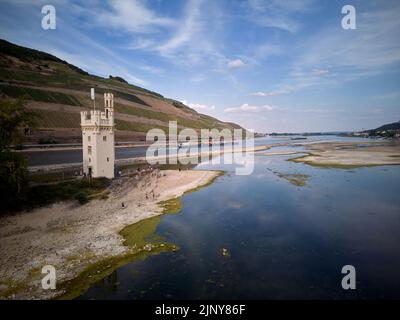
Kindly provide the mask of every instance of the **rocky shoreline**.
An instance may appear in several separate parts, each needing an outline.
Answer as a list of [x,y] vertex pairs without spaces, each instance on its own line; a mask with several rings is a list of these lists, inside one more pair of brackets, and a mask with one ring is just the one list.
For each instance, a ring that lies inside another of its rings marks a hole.
[[[109,197],[104,200],[94,200],[82,206],[74,202],[60,202],[47,207],[0,218],[0,240],[2,244],[0,259],[0,299],[50,299],[59,297],[72,298],[87,287],[91,283],[108,272],[112,272],[121,262],[126,263],[137,255],[143,257],[143,253],[154,254],[161,251],[177,249],[173,245],[161,243],[155,244],[140,243],[140,239],[134,235],[127,246],[125,237],[120,233],[124,228],[160,215],[165,212],[164,207],[170,201],[176,202],[184,193],[211,183],[222,172],[214,171],[186,170],[179,171],[171,170],[156,170],[141,176],[129,177],[115,180],[110,187]],[[57,286],[55,290],[42,290],[41,281],[44,276],[41,271],[44,265],[53,265],[56,270]]]

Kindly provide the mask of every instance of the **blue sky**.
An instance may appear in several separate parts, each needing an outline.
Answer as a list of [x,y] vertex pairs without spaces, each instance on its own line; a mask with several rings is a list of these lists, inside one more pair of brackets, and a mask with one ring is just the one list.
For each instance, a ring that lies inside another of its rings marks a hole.
[[[104,0],[69,1],[63,0],[29,1],[1,0],[0,5],[0,37],[18,44],[49,52],[94,74],[121,76],[130,82],[158,92],[168,97],[182,101],[199,111],[226,121],[232,121],[260,132],[292,132],[317,131],[358,130],[400,120],[400,2],[396,0],[367,1],[267,0]],[[46,4],[55,5],[57,15],[57,30],[42,30],[41,25],[41,7]],[[342,7],[350,3],[356,8],[357,30],[345,30],[341,27]]]

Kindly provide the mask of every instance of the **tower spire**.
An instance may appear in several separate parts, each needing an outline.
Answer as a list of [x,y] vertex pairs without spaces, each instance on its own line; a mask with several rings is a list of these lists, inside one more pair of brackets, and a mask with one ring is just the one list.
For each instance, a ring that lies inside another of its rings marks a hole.
[[91,94],[91,100],[93,100],[93,106],[94,110],[96,109],[95,106],[95,89],[93,88],[92,87],[90,92]]

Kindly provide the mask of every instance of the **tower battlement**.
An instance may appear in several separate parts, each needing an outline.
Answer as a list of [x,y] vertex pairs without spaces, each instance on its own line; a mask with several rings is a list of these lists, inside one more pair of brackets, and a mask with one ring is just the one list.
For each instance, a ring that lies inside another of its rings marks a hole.
[[97,110],[93,110],[88,112],[86,111],[82,111],[81,114],[81,125],[82,127],[87,126],[114,126],[114,122],[113,115],[109,113],[108,116],[106,112],[102,112]]
[[114,126],[114,110],[113,93],[104,93],[104,111],[97,110],[85,111],[81,111],[81,127],[90,126]]

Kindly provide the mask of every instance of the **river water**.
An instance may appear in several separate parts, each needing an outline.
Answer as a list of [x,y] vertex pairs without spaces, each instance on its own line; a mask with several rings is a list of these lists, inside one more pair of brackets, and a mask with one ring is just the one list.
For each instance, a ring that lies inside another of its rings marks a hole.
[[[210,185],[196,192],[182,196],[183,208],[179,214],[162,216],[155,234],[180,247],[178,251],[149,256],[144,260],[130,263],[118,269],[111,275],[93,285],[80,299],[309,299],[400,298],[400,166],[368,167],[350,170],[318,168],[303,164],[286,161],[290,156],[264,156],[260,154],[255,156],[255,170],[250,176],[236,176],[232,166],[202,164],[197,169],[222,169],[227,172]],[[344,265],[353,265],[356,270],[356,290],[343,290],[341,286],[342,277],[341,270]],[[291,181],[290,177],[301,178],[301,184]],[[285,147],[293,152],[298,147]]]
[[[52,150],[50,149],[46,151],[23,151],[23,154],[27,157],[28,165],[30,166],[53,165],[59,164],[78,163],[82,162],[82,149],[68,150]],[[255,139],[255,146],[264,145],[272,145],[284,143],[298,143],[313,142],[325,140],[329,141],[332,140],[359,140],[359,138],[344,138],[333,136],[311,136],[306,140],[292,141],[290,137],[273,137],[259,138]],[[147,147],[121,147],[115,149],[115,159],[125,159],[137,157],[144,157],[146,154]]]

